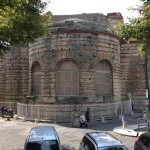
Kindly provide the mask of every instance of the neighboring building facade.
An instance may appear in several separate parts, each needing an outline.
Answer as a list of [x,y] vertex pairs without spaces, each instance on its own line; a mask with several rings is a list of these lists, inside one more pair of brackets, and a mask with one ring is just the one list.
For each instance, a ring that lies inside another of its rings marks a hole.
[[65,15],[52,16],[50,24],[51,33],[46,37],[38,39],[37,42],[31,44],[26,48],[13,47],[11,51],[6,54],[0,61],[0,101],[27,103],[32,100],[36,103],[49,105],[62,103],[66,97],[74,97],[87,98],[86,103],[99,103],[116,102],[129,100],[128,94],[132,92],[131,97],[134,110],[143,110],[146,98],[146,90],[148,87],[148,82],[146,57],[139,55],[136,43],[127,44],[120,41],[119,37],[112,33],[108,32],[108,28],[114,31],[114,25],[123,21],[123,19],[120,13],[109,13],[106,17],[105,15],[96,13],[96,14]]

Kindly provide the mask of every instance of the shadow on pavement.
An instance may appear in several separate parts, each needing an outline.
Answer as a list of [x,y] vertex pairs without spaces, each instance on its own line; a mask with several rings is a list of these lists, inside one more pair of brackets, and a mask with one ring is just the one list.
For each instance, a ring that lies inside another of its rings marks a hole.
[[[121,120],[117,119],[118,120],[106,120],[106,121],[102,123],[101,121],[94,121],[89,123],[91,124],[87,127],[76,127],[74,128],[85,129],[97,130],[112,131],[115,127],[119,126],[123,125],[122,124]],[[71,124],[65,123],[58,123],[57,125],[65,127],[72,128],[70,125]]]

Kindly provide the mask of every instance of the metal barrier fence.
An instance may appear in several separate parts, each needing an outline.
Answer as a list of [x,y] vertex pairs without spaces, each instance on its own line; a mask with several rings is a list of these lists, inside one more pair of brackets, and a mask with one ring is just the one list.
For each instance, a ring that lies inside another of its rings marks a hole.
[[137,121],[138,127],[138,132],[141,131],[149,131],[150,127],[150,120],[147,120],[143,118],[139,118]]
[[125,114],[123,115],[130,114],[131,114],[131,110],[130,101],[126,101],[122,102],[104,103],[100,103],[82,104],[71,105],[67,104],[63,105],[59,104],[40,105],[38,104],[31,104],[17,103],[17,115],[24,118],[29,119],[48,120],[48,121],[57,122],[70,122],[70,118],[72,110],[75,109],[76,109],[79,114],[80,115],[85,112],[86,108],[89,107],[90,109],[90,116],[91,120],[100,120],[103,118],[107,119],[111,119],[115,117],[119,117],[120,113]]

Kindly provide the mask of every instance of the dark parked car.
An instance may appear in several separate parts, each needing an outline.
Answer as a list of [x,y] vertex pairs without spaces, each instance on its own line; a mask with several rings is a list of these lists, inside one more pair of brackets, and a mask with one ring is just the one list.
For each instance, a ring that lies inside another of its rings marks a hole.
[[120,141],[111,135],[107,133],[101,132],[91,132],[86,134],[85,134],[80,144],[79,150],[128,150]]
[[150,132],[146,132],[142,134],[141,134],[137,140],[135,142],[134,146],[134,150],[150,150]]

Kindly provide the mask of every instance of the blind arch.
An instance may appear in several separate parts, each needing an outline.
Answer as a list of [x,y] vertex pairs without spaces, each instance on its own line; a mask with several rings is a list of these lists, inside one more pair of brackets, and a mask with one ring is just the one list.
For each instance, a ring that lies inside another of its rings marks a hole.
[[113,90],[112,87],[112,71],[111,66],[107,61],[103,60],[99,62],[96,67],[96,95],[99,96],[103,96],[112,95]]
[[37,62],[33,64],[32,69],[32,94],[33,96],[37,96],[41,95],[41,67],[39,63]]
[[62,62],[58,64],[57,69],[57,96],[61,96],[65,97],[70,96],[79,96],[79,73],[78,66],[71,60],[63,60]]

